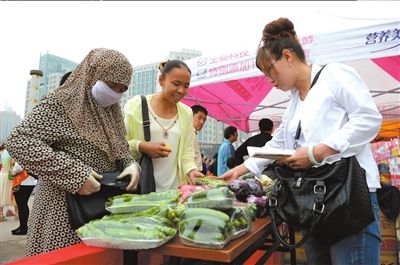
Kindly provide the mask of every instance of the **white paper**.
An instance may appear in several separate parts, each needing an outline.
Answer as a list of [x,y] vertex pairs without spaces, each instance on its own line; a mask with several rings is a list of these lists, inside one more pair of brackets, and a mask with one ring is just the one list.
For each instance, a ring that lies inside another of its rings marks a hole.
[[248,146],[248,150],[249,156],[253,157],[271,159],[276,160],[291,156],[295,153],[295,150],[291,149],[277,149],[268,147],[258,147]]

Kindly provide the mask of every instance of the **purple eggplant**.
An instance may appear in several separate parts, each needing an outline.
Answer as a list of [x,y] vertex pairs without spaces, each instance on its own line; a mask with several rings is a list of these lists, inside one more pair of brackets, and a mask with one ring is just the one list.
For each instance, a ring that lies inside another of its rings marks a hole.
[[255,196],[253,195],[249,195],[247,199],[247,202],[250,203],[254,204],[258,206],[265,207],[267,207],[268,199],[266,196],[260,197]]
[[255,204],[257,208],[256,215],[256,217],[260,218],[266,214],[268,210],[268,199],[266,196],[258,197],[253,195],[249,195],[251,196],[248,196],[247,201],[248,203]]
[[234,191],[235,196],[238,201],[245,202],[247,201],[247,197],[251,194],[251,189],[249,184],[247,181],[239,179],[237,179],[230,182],[229,181],[228,187],[233,193]]
[[263,188],[261,182],[254,178],[248,178],[244,181],[248,182],[249,186],[250,186],[251,194],[256,195],[254,196],[261,197],[263,194]]

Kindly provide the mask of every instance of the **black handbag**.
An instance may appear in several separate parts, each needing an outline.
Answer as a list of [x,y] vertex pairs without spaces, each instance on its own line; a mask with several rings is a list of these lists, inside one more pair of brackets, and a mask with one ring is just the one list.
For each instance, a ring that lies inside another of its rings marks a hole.
[[[370,195],[366,180],[365,170],[361,168],[355,156],[351,157],[344,158],[332,164],[326,164],[319,167],[302,170],[295,170],[285,165],[275,164],[274,172],[277,180],[269,198],[269,206],[273,229],[275,237],[285,246],[291,249],[302,246],[312,234],[322,243],[333,244],[348,236],[359,232],[375,220],[372,212]],[[283,221],[290,226],[301,228],[305,231],[301,240],[294,244],[287,243],[278,232],[277,224]],[[295,150],[301,131],[301,123],[299,122],[295,137]],[[312,87],[318,78],[320,71],[313,80]]]
[[100,181],[101,187],[99,191],[90,195],[83,195],[67,193],[66,197],[68,216],[71,227],[75,230],[91,220],[99,219],[110,213],[105,208],[106,201],[110,198],[114,196],[126,193],[125,189],[128,185],[130,181],[128,177],[117,181],[116,177],[122,172],[122,162],[118,159],[116,162],[118,171],[100,173],[103,177]]
[[[141,169],[139,183],[140,194],[145,194],[156,191],[155,186],[154,171],[153,167],[152,158],[146,154],[143,153],[139,162]],[[148,107],[146,97],[142,95],[141,98],[142,112],[143,122],[144,138],[146,142],[150,141],[150,122],[149,118]]]
[[398,188],[389,184],[381,183],[381,188],[376,191],[377,195],[378,203],[380,209],[385,215],[388,218],[394,222],[396,222],[400,212],[400,192]]
[[[333,244],[348,236],[359,232],[374,221],[369,190],[366,181],[365,170],[361,168],[356,158],[352,157],[344,158],[332,164],[327,164],[317,168],[311,168],[307,170],[294,170],[285,165],[276,165],[275,170],[277,181],[272,190],[269,200],[270,213],[275,236],[287,247],[291,248],[300,247],[308,239],[311,234],[320,241],[329,244]],[[294,245],[290,245],[281,238],[277,230],[276,223],[283,221],[289,225],[301,228],[305,230],[302,240]]]

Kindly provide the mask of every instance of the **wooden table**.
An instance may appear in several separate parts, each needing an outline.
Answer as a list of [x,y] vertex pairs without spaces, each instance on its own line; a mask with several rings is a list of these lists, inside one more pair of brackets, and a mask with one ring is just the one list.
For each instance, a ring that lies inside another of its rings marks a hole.
[[181,243],[179,236],[175,236],[171,241],[155,249],[147,250],[150,253],[156,253],[171,256],[182,258],[187,258],[227,263],[236,264],[241,264],[266,242],[267,237],[272,231],[270,224],[270,218],[265,218],[256,219],[253,223],[252,229],[247,233],[241,237],[231,241],[222,249],[211,249],[188,246]]
[[[178,258],[186,258],[211,261],[219,262],[229,264],[243,264],[253,253],[259,249],[266,250],[265,254],[262,256],[256,264],[263,264],[275,250],[279,250],[280,246],[277,240],[267,240],[268,236],[272,234],[272,229],[270,220],[267,216],[254,221],[252,229],[247,233],[241,237],[230,242],[222,249],[210,249],[187,246],[181,243],[178,234],[169,242],[157,248],[147,250],[144,252],[157,253]],[[137,257],[138,251],[132,250],[122,250],[87,246],[83,243],[40,254],[36,256],[23,258],[10,263],[14,265],[39,264],[54,265],[79,265],[84,264],[91,265],[114,264],[134,265],[137,264]],[[293,256],[292,264],[295,264],[295,256]]]

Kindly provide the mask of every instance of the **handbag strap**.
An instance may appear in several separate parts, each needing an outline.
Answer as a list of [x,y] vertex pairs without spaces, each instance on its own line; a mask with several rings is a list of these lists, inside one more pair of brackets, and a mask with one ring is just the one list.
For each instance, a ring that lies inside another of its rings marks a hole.
[[280,184],[277,183],[278,187],[274,186],[271,192],[270,201],[269,199],[270,214],[272,223],[272,227],[275,237],[279,240],[282,245],[290,249],[294,249],[300,247],[308,240],[312,233],[315,227],[318,223],[322,215],[325,206],[323,205],[324,199],[324,193],[325,195],[324,187],[325,187],[323,182],[318,182],[317,180],[317,184],[314,188],[314,192],[315,194],[314,199],[315,203],[313,207],[313,220],[312,222],[300,241],[294,244],[287,243],[282,237],[278,231],[276,218],[275,214],[277,210],[278,189],[281,189]]
[[144,137],[145,141],[150,141],[150,124],[148,108],[146,97],[143,95],[141,95],[141,101],[142,111],[143,123]]
[[[301,120],[300,120],[298,125],[296,131],[294,142],[294,149],[297,149],[298,145],[298,141],[300,137],[301,129]],[[318,72],[313,79],[309,90],[311,90],[313,86],[314,86],[318,79],[320,74],[326,65],[324,65]]]
[[312,233],[312,232],[319,221],[322,215],[320,214],[316,216],[311,224],[309,229],[306,232],[300,241],[294,244],[287,243],[282,237],[279,232],[277,226],[275,214],[275,209],[273,209],[270,213],[272,224],[273,231],[275,236],[280,242],[282,245],[290,249],[294,249],[300,247],[308,240]]

